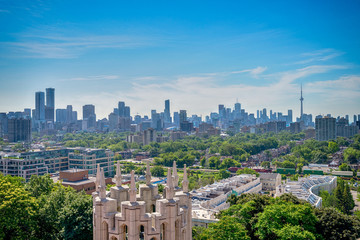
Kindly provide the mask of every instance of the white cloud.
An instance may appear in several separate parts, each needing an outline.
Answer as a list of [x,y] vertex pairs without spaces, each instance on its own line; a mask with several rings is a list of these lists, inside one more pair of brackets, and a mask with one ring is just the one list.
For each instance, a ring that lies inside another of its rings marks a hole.
[[344,54],[343,52],[337,51],[333,49],[324,49],[316,51],[300,54],[305,57],[311,57],[297,62],[295,63],[297,64],[306,64],[314,62],[320,62],[327,61],[331,59],[335,58]]
[[77,77],[68,79],[64,79],[64,81],[91,81],[106,80],[110,80],[119,79],[119,76],[115,75],[99,75],[97,76],[93,76],[81,77]]
[[137,37],[121,35],[84,35],[76,37],[65,37],[60,34],[49,35],[47,34],[35,33],[37,34],[24,34],[18,37],[18,40],[11,42],[1,42],[2,46],[11,50],[14,55],[19,57],[30,58],[75,58],[81,55],[90,49],[103,48],[125,49],[141,47],[151,45],[154,41],[148,38]]
[[[265,76],[274,80],[265,85],[258,86],[242,81],[243,75],[234,75],[239,78],[233,85],[226,85],[221,81],[224,75],[218,74],[209,75],[205,74],[196,74],[192,76],[183,76],[166,78],[161,76],[162,81],[152,81],[153,77],[148,76],[132,78],[132,88],[106,92],[100,91],[89,96],[76,95],[65,101],[79,103],[73,107],[81,110],[81,105],[92,103],[96,104],[96,111],[98,118],[107,117],[119,101],[125,101],[131,108],[131,114],[149,115],[152,108],[162,112],[164,108],[164,100],[171,99],[171,112],[186,109],[189,115],[193,114],[206,115],[213,111],[217,111],[218,104],[223,104],[227,107],[232,107],[237,98],[245,109],[251,113],[255,113],[257,109],[266,108],[278,111],[285,112],[289,109],[293,109],[295,117],[299,111],[299,105],[300,85],[294,81],[317,74],[326,73],[338,69],[346,68],[346,66],[336,65],[315,65],[304,68],[300,68],[290,71],[277,73]],[[323,109],[336,112],[344,112],[350,107],[354,108],[356,101],[360,102],[359,96],[360,88],[360,76],[348,76],[333,80],[312,82],[303,84],[305,101],[305,112],[319,114]],[[116,75],[102,75],[100,76],[90,76],[77,79],[78,81],[108,79],[116,79]]]

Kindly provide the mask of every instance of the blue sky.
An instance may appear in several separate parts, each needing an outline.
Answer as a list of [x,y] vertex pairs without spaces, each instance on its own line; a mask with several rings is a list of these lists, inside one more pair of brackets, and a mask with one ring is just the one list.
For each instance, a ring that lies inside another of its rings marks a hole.
[[299,89],[302,82],[304,91],[304,108],[306,113],[342,115],[360,114],[360,5],[359,1],[180,1],[69,1],[4,1],[0,0],[0,112],[17,111],[27,108],[34,108],[34,93],[47,87],[55,87],[55,103],[57,108],[64,108],[71,103],[81,116],[81,105],[94,104],[98,118],[106,117],[120,100],[130,105],[132,114],[150,114],[151,109],[164,110],[164,99],[170,99],[172,111],[187,109],[190,114],[206,114],[217,109],[218,103],[231,107],[238,100],[247,111],[254,112],[258,109],[266,108],[286,113],[288,109],[293,109],[296,117],[299,113]]

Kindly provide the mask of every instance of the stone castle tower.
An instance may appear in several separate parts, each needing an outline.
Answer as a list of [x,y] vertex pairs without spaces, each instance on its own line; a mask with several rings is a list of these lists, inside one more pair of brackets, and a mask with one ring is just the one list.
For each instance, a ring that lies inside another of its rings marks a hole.
[[179,176],[178,176],[175,161],[171,175],[171,168],[168,168],[167,177],[167,182],[164,197],[158,194],[158,186],[151,184],[151,177],[149,163],[147,164],[146,173],[146,184],[139,185],[139,193],[137,193],[134,176],[134,171],[131,172],[131,180],[130,187],[126,186],[122,186],[122,180],[120,166],[118,161],[116,172],[116,186],[111,188],[110,191],[106,191],[105,179],[103,170],[98,166],[96,178],[96,192],[93,193],[93,240],[192,240],[192,220],[191,197],[188,191],[188,183],[186,169],[186,164],[184,167],[184,176],[182,184],[182,189],[178,187]]

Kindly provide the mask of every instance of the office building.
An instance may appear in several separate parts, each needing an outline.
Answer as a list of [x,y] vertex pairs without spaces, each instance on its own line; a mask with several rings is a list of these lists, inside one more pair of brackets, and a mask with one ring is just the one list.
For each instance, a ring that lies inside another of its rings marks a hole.
[[48,169],[46,165],[44,163],[43,159],[26,159],[13,157],[9,157],[3,158],[0,155],[0,172],[6,176],[7,175],[21,177],[25,179],[27,181],[29,181],[32,175],[40,176],[48,173]]
[[113,164],[114,160],[114,153],[111,151],[103,149],[76,148],[71,152],[69,152],[68,158],[69,164],[69,168],[78,169],[88,170],[89,176],[96,176],[96,168],[98,164],[103,168],[106,176],[113,176],[114,166]]
[[83,106],[83,121],[87,123],[88,124],[84,127],[87,129],[90,128],[94,128],[96,123],[95,106],[90,104]]

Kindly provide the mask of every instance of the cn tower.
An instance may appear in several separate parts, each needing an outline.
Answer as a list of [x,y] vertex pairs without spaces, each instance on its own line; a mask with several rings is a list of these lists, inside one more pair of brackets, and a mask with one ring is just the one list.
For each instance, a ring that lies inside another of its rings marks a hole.
[[303,115],[303,101],[304,99],[302,95],[302,83],[301,85],[301,96],[300,100],[301,104],[301,110],[300,119],[302,119]]

